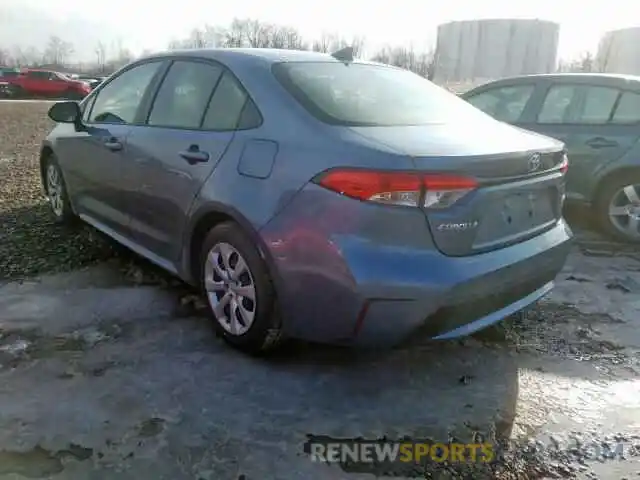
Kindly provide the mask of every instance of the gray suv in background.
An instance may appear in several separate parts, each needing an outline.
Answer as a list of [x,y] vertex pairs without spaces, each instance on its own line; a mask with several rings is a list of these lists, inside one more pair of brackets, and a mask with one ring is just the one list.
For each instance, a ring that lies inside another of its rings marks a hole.
[[549,74],[507,78],[477,87],[461,95],[468,102],[499,120],[561,140],[567,147],[570,164],[567,175],[567,200],[590,206],[597,222],[607,233],[623,241],[640,242],[640,77],[608,74]]

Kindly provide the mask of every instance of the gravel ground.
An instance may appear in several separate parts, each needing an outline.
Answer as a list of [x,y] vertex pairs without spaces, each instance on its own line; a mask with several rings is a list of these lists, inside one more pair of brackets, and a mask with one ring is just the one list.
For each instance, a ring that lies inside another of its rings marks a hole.
[[[194,297],[173,288],[133,285],[111,266],[96,266],[83,271],[6,284],[0,290],[0,479],[32,478],[64,479],[199,480],[350,480],[376,478],[548,479],[561,478],[617,480],[638,478],[640,451],[640,305],[640,261],[624,257],[587,256],[576,248],[553,293],[521,319],[513,319],[506,338],[482,336],[461,341],[431,342],[419,338],[397,349],[368,353],[295,343],[271,360],[257,360],[238,354],[213,337],[209,321]],[[417,439],[510,442],[503,461],[490,466],[444,466],[433,464],[411,469],[406,465],[324,465],[311,462],[304,448],[309,439]],[[607,457],[607,445],[613,450],[622,443],[625,459]]]
[[41,188],[38,159],[40,144],[53,125],[46,115],[51,104],[44,102],[6,102],[0,102],[0,199],[0,282],[12,279],[19,279],[38,274],[67,271],[114,257],[113,246],[89,228],[80,228],[72,233],[63,230],[52,222]]
[[[587,478],[618,479],[640,475],[640,333],[640,257],[633,247],[617,245],[587,230],[582,212],[571,212],[578,230],[578,243],[552,294],[527,314],[479,336],[461,341],[432,343],[420,339],[392,351],[369,354],[298,344],[268,362],[240,356],[213,338],[200,300],[184,287],[85,227],[69,234],[51,223],[40,189],[37,161],[38,144],[52,124],[46,119],[47,104],[0,102],[4,131],[0,132],[0,303],[0,478],[103,479],[343,479],[400,477],[504,479]],[[441,465],[409,470],[376,466],[324,466],[310,462],[303,449],[308,438],[375,438],[393,438],[517,442],[500,464],[469,472],[470,467],[443,469]],[[618,441],[625,445],[625,461],[593,456],[593,445],[615,445]],[[74,271],[33,279],[34,274]]]

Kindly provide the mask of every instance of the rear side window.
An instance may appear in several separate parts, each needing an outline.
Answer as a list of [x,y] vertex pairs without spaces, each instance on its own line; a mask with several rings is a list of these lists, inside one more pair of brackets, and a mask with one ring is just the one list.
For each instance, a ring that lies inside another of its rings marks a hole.
[[148,125],[180,128],[195,129],[199,128],[209,100],[214,89],[222,73],[222,68],[211,64],[189,61],[176,61],[172,65],[158,92],[148,119]]
[[369,64],[330,62],[285,62],[274,65],[273,74],[283,86],[307,111],[320,120],[329,124],[351,126],[389,126],[420,125],[488,119],[487,115],[455,95],[408,71],[391,67]]
[[629,92],[622,93],[622,95],[612,119],[612,123],[621,124],[636,123],[640,122],[640,94]]
[[209,130],[234,130],[238,128],[253,128],[259,125],[261,121],[261,117],[255,106],[242,86],[230,73],[226,72],[220,81],[212,97],[205,116],[203,124],[203,128]]
[[578,123],[593,124],[603,124],[608,122],[620,91],[614,88],[600,87],[586,87],[584,90],[584,106],[578,118]]
[[519,120],[526,106],[534,91],[534,85],[520,85],[518,86],[508,86],[491,89],[467,98],[467,101],[476,107],[500,121],[509,122],[515,122]]
[[584,85],[555,85],[549,89],[538,117],[538,123],[559,124],[576,124],[599,125],[608,123],[620,92],[617,88]]

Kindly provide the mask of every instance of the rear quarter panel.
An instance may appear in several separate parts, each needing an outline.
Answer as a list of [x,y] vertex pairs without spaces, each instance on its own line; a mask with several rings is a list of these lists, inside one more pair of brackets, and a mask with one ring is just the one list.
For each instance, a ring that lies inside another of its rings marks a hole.
[[[390,148],[378,145],[375,152],[369,148],[372,143],[346,128],[328,126],[312,118],[279,83],[272,74],[269,63],[248,62],[239,60],[235,63],[222,61],[235,73],[247,91],[251,94],[263,117],[263,124],[255,129],[237,132],[223,160],[207,182],[193,208],[200,208],[208,202],[230,205],[244,215],[257,231],[292,200],[294,195],[318,173],[335,166],[388,166]],[[277,154],[269,174],[260,178],[247,175],[238,167],[246,143],[253,140],[265,140],[277,143]],[[390,160],[397,169],[409,169],[413,166],[408,158],[398,155]]]
[[[640,140],[637,140],[633,146],[620,158],[613,158],[609,161],[600,165],[594,172],[591,183],[589,187],[590,199],[596,200],[592,197],[596,194],[598,186],[601,181],[613,174],[630,169],[636,169],[640,172]],[[638,128],[640,132],[640,124]]]

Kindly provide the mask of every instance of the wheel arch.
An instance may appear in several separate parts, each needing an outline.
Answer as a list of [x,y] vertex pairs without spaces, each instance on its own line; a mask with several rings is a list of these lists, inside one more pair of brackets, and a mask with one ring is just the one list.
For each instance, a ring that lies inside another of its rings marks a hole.
[[599,179],[594,189],[591,199],[594,206],[598,204],[602,194],[606,187],[618,179],[626,177],[632,174],[640,174],[640,165],[626,165],[614,169],[608,172]]
[[182,264],[185,280],[194,285],[199,285],[200,271],[199,255],[207,232],[215,226],[225,222],[232,222],[239,226],[242,230],[253,242],[257,249],[260,256],[265,262],[275,288],[276,297],[281,290],[281,279],[273,257],[264,240],[256,228],[243,214],[233,207],[213,201],[197,208],[190,218],[183,242],[184,247]]

